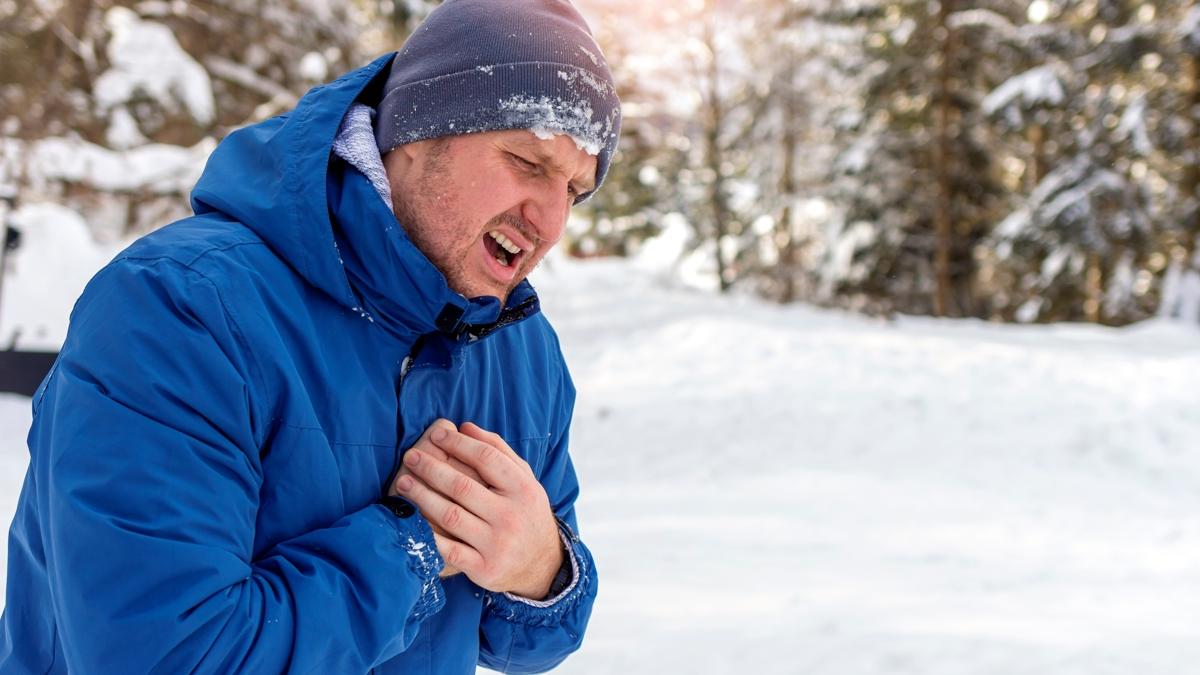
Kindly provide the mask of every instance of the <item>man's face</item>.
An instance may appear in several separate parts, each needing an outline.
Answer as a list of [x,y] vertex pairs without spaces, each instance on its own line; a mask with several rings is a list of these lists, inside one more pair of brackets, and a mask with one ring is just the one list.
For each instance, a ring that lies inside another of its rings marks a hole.
[[523,129],[452,136],[399,146],[384,157],[397,217],[414,243],[443,272],[451,288],[467,297],[494,296],[503,302],[511,290],[524,279],[562,235],[570,207],[578,195],[593,188],[597,159],[578,148],[572,139],[560,135],[546,141]]

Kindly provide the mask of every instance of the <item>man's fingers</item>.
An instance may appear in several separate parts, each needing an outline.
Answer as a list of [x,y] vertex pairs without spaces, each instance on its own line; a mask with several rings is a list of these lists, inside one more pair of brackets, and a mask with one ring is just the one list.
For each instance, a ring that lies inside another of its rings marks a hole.
[[[455,425],[447,419],[441,418],[431,424],[412,447],[428,452],[440,460],[448,463],[455,468],[482,484],[486,484],[475,469],[448,455],[445,450],[438,447],[429,437],[435,430],[442,429],[452,432],[457,431]],[[406,469],[402,465],[401,472]]]
[[[433,487],[426,483],[427,478],[420,475],[403,475],[396,482],[398,493],[413,502],[425,518],[430,521],[436,536],[438,530],[450,536],[465,542],[479,542],[488,536],[489,526],[467,508],[449,499]],[[480,490],[487,491],[473,481],[441,464],[445,469],[454,473]],[[422,463],[433,464],[438,461],[427,456],[422,459]]]
[[524,459],[514,451],[500,435],[485,429],[471,422],[464,422],[460,429],[461,433],[475,439],[494,446],[511,459],[521,465],[527,465]]
[[428,442],[432,443],[431,436],[436,432],[443,431],[454,432],[458,430],[457,426],[449,420],[444,418],[439,418],[427,427],[417,442],[418,447],[423,442]]
[[498,507],[498,496],[479,482],[456,470],[447,463],[439,460],[419,450],[412,450],[404,456],[404,465],[430,488],[438,492],[449,500],[485,521]]
[[[445,579],[463,572],[451,564],[443,558],[443,568],[438,577]],[[431,528],[433,532],[436,546],[439,538],[445,541],[457,541],[430,521]]]
[[[447,567],[455,572],[463,572],[469,576],[473,571],[482,570],[484,562],[482,555],[477,551],[464,543],[435,533],[435,544]],[[444,569],[443,576],[450,576]]]
[[[489,487],[474,469],[464,464],[453,458],[446,456],[446,460],[449,465],[478,483],[485,487]],[[397,484],[401,477],[406,475],[411,476],[413,473],[406,464],[403,464],[395,476],[389,494],[399,494],[399,490]],[[424,448],[421,448],[422,451],[428,451]]]
[[518,463],[504,450],[486,441],[476,439],[462,433],[454,432],[447,432],[443,434],[436,433],[431,437],[435,443],[452,457],[475,469],[487,484],[500,490],[510,489],[523,478]]
[[446,463],[452,467],[478,483],[486,487],[488,484],[474,468],[467,465],[455,458],[447,456]]
[[[430,450],[428,447],[415,447],[409,450],[421,450],[448,464],[455,469],[471,478],[482,485],[487,486],[487,484],[475,469],[448,455],[443,451],[439,449]],[[411,473],[407,465],[401,465],[400,474],[407,473]]]
[[428,451],[442,461],[446,461],[449,457],[444,450],[440,448],[432,441],[431,436],[434,432],[439,430],[450,431],[457,431],[457,427],[453,423],[445,419],[441,418],[434,421],[423,433],[414,444],[413,447]]

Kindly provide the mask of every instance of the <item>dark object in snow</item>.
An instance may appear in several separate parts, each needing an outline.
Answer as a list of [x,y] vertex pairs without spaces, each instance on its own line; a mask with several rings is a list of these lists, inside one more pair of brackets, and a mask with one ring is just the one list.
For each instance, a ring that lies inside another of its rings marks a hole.
[[[14,348],[20,334],[19,330],[13,333],[10,343],[0,353],[0,392],[32,396],[49,371],[57,356],[57,352],[32,351],[19,351]],[[11,186],[0,183],[0,227],[4,233],[0,244],[0,291],[2,291],[6,271],[7,253],[20,247],[22,238],[20,230],[7,222],[10,214],[16,203],[16,190]]]
[[2,297],[3,283],[6,276],[7,251],[16,249],[20,243],[20,232],[9,223],[10,215],[16,204],[16,191],[14,186],[6,183],[0,183],[0,227],[3,231],[3,240],[0,244],[0,297]]
[[20,247],[21,239],[21,232],[16,228],[8,225],[5,229],[4,243],[3,246],[4,250],[9,251],[15,250]]
[[57,352],[23,351],[9,349],[0,352],[0,392],[32,396],[49,371],[57,356]]

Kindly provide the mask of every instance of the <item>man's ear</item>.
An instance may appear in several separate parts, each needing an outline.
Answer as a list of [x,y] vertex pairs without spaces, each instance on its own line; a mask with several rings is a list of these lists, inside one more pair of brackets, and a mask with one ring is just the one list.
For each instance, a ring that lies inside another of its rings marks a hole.
[[398,146],[384,155],[382,159],[389,181],[393,186],[406,175],[414,163],[419,149],[414,147],[418,143],[413,143]]

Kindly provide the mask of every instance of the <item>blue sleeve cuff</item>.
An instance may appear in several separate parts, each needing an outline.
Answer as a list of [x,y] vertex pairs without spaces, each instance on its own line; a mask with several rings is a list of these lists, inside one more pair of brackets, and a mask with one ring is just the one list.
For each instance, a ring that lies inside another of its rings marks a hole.
[[384,506],[377,505],[387,519],[395,526],[398,544],[405,550],[410,571],[421,580],[422,585],[421,592],[410,616],[410,621],[418,622],[440,611],[445,606],[446,598],[439,575],[444,567],[444,562],[437,550],[432,529],[426,520],[418,515],[406,518],[398,518]]
[[488,593],[487,600],[489,611],[503,619],[516,623],[540,626],[553,626],[560,623],[563,616],[575,607],[588,590],[588,571],[591,561],[590,555],[568,525],[559,520],[560,536],[571,567],[572,577],[566,587],[554,597],[543,600],[535,600],[508,593]]

